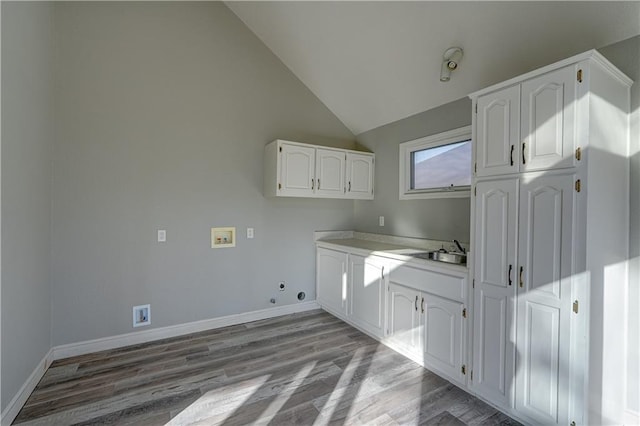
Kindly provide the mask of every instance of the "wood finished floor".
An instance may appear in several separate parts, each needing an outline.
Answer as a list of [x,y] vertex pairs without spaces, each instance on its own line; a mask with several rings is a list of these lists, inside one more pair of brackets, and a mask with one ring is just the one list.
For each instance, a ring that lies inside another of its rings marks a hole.
[[298,425],[395,425],[400,424],[453,425],[514,425],[518,423],[453,385],[325,312],[311,311],[123,348],[55,361],[47,371],[14,422],[23,425],[241,425],[249,424]]

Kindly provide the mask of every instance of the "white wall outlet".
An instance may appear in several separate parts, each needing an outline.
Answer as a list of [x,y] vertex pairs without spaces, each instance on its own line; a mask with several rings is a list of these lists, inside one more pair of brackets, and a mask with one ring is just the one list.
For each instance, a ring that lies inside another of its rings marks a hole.
[[385,226],[385,217],[383,216],[379,216],[379,226],[381,227]]
[[253,239],[254,237],[254,228],[247,228],[247,239]]
[[133,327],[138,327],[143,326],[150,325],[150,304],[145,305],[133,306]]
[[157,241],[160,242],[166,242],[167,234],[166,235],[166,230],[158,230],[157,233]]

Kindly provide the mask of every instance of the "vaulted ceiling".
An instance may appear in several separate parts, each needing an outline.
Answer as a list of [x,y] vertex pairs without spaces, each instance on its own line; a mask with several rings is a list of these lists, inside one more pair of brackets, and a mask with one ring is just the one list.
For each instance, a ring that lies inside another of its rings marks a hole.
[[[233,1],[226,4],[355,135],[463,97],[472,92],[492,84],[589,49],[601,47],[640,34],[640,1],[614,2],[505,2],[433,2],[429,1],[283,2],[260,1],[256,2]],[[464,48],[464,57],[448,83],[442,83],[439,78],[443,52],[452,45]]]

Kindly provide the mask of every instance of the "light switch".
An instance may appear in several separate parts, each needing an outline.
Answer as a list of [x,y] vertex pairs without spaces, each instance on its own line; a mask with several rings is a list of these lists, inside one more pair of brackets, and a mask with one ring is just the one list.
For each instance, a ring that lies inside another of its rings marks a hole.
[[160,242],[166,242],[166,230],[158,230],[157,233],[157,241]]
[[253,239],[254,237],[254,228],[247,228],[247,239]]
[[379,226],[383,227],[385,223],[385,219],[384,216],[379,216]]

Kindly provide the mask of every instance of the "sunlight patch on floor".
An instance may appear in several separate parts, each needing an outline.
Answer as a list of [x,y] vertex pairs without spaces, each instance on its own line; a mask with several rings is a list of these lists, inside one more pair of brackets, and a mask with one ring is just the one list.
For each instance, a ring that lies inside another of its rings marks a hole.
[[249,398],[269,380],[270,375],[265,375],[258,377],[221,387],[207,392],[197,400],[186,408],[167,423],[168,426],[175,426],[189,424],[214,416],[225,414],[224,418],[220,418],[220,424],[244,405]]

